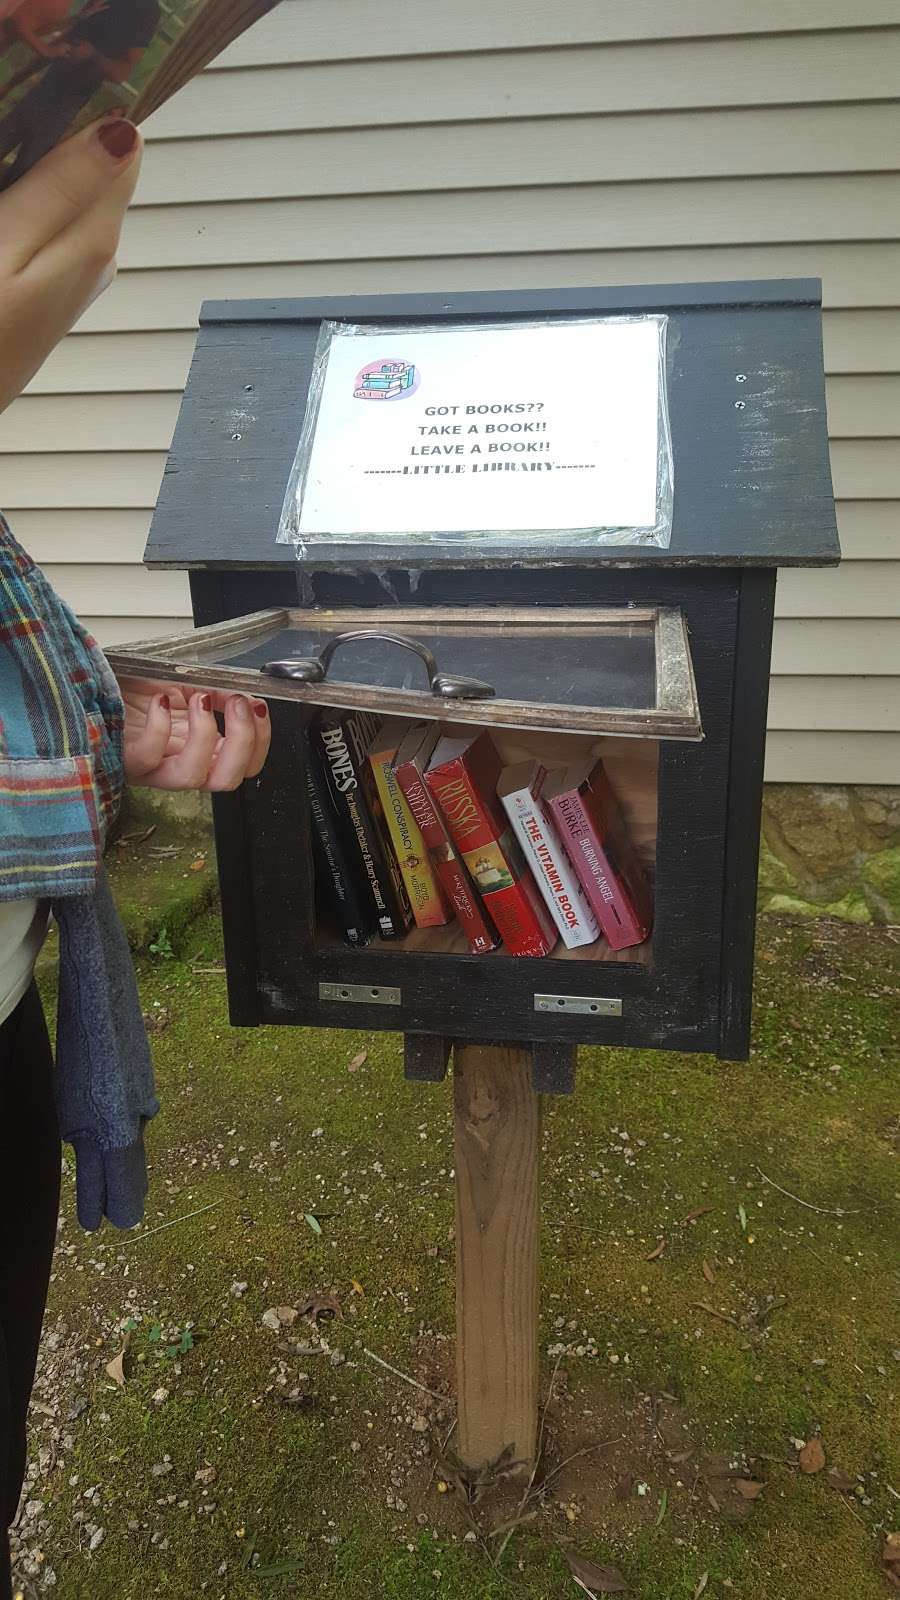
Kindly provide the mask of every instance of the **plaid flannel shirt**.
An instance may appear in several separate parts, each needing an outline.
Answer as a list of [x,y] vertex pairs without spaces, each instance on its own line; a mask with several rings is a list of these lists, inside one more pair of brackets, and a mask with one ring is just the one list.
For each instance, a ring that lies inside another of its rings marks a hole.
[[16,541],[0,515],[0,900],[31,897],[50,900],[93,892],[100,876],[105,839],[120,804],[123,781],[122,754],[123,710],[117,684],[100,649]]

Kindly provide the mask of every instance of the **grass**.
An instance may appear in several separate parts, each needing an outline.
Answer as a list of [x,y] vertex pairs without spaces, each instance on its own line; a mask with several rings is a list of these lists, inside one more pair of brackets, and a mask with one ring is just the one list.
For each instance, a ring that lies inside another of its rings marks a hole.
[[[706,1572],[706,1595],[758,1600],[875,1600],[889,1591],[878,1565],[884,1530],[900,1521],[898,1265],[897,945],[890,931],[764,921],[760,938],[754,1059],[748,1064],[639,1052],[582,1051],[577,1094],[547,1104],[543,1188],[542,1342],[545,1382],[559,1365],[546,1420],[549,1461],[615,1438],[556,1477],[535,1518],[514,1535],[497,1571],[488,1534],[514,1504],[499,1491],[471,1510],[447,1492],[430,1441],[445,1437],[453,1414],[377,1368],[362,1353],[366,1346],[431,1389],[452,1391],[453,1275],[450,1099],[446,1088],[406,1085],[396,1036],[228,1027],[221,962],[218,923],[209,912],[178,940],[174,958],[141,963],[143,993],[154,1031],[163,1113],[149,1133],[154,1183],[144,1236],[78,1233],[69,1174],[35,1423],[33,1496],[44,1500],[35,1582],[51,1564],[60,1600],[318,1595],[328,1600],[363,1592],[391,1600],[550,1600],[575,1594],[564,1550],[619,1567],[639,1600],[691,1600]],[[311,1291],[337,1293],[345,1316],[321,1328],[330,1354],[304,1354],[318,1339],[307,1320],[273,1333],[260,1320],[268,1307],[300,1305]],[[796,1445],[816,1433],[852,1488],[846,1494],[796,1470]],[[727,1474],[731,1465],[766,1484],[756,1501],[742,1502]],[[105,1376],[130,1324],[124,1389]]]

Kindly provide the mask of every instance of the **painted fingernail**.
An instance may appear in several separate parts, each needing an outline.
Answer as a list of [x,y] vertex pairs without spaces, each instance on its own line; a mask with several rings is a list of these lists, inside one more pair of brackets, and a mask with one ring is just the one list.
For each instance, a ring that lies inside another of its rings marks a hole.
[[168,694],[162,694],[159,698],[159,706],[165,711],[169,711],[171,708],[171,702]]
[[201,709],[206,712],[210,712],[212,709],[212,698],[210,694],[206,693],[200,696]]
[[268,709],[265,702],[253,702],[253,710],[256,716],[261,719],[265,719],[268,714]]
[[102,124],[98,130],[98,137],[105,151],[114,160],[121,161],[133,152],[138,138],[138,131],[134,124],[124,118],[117,118]]

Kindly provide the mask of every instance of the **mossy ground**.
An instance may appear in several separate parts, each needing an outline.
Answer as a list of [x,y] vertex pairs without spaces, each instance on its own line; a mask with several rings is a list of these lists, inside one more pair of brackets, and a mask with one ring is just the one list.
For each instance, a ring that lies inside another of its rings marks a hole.
[[[452,1413],[373,1365],[363,1347],[441,1393],[452,1388],[453,1278],[450,1098],[446,1088],[406,1085],[396,1036],[228,1027],[218,921],[209,911],[185,933],[177,957],[141,963],[145,1008],[160,1019],[154,1035],[163,1112],[150,1132],[153,1190],[144,1234],[81,1236],[74,1222],[70,1173],[48,1324],[51,1346],[34,1422],[40,1470],[28,1493],[45,1500],[43,1545],[61,1600],[319,1595],[328,1600],[363,1594],[391,1600],[555,1600],[577,1593],[562,1557],[566,1548],[619,1567],[640,1600],[691,1600],[706,1573],[705,1595],[752,1600],[874,1600],[888,1592],[878,1564],[884,1529],[900,1522],[900,1383],[897,1038],[899,948],[890,930],[763,922],[760,933],[754,1059],[745,1065],[684,1056],[582,1050],[577,1094],[547,1104],[543,1181],[542,1341],[545,1390],[557,1368],[544,1426],[551,1469],[566,1455],[615,1439],[552,1477],[543,1504],[492,1566],[502,1540],[486,1537],[516,1501],[498,1491],[468,1512],[434,1467],[431,1438],[446,1435]],[[299,1354],[317,1341],[311,1324],[298,1319],[279,1336],[260,1321],[268,1307],[300,1305],[311,1290],[338,1294],[345,1316],[322,1330],[336,1356]],[[796,1470],[796,1445],[814,1434],[858,1490],[844,1493]],[[758,1499],[743,1503],[727,1475],[733,1463],[766,1483]],[[133,1322],[124,1389],[104,1374]],[[105,1530],[92,1554],[84,1522]],[[188,1326],[194,1347],[174,1350]]]

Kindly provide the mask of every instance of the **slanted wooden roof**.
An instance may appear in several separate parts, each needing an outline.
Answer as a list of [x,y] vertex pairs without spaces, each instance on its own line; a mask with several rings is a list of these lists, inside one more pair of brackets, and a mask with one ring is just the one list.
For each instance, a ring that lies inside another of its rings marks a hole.
[[[144,559],[153,566],[270,568],[297,563],[293,547],[276,544],[278,520],[301,426],[320,323],[326,319],[401,323],[622,314],[657,311],[668,314],[668,399],[674,458],[675,493],[672,538],[667,550],[646,546],[567,547],[562,540],[542,557],[523,551],[518,560],[614,565],[830,565],[840,560],[827,443],[821,328],[821,285],[816,279],[638,287],[208,302]],[[311,567],[474,565],[478,553],[440,553],[410,542],[401,549],[318,547]],[[501,560],[517,560],[513,543]]]

